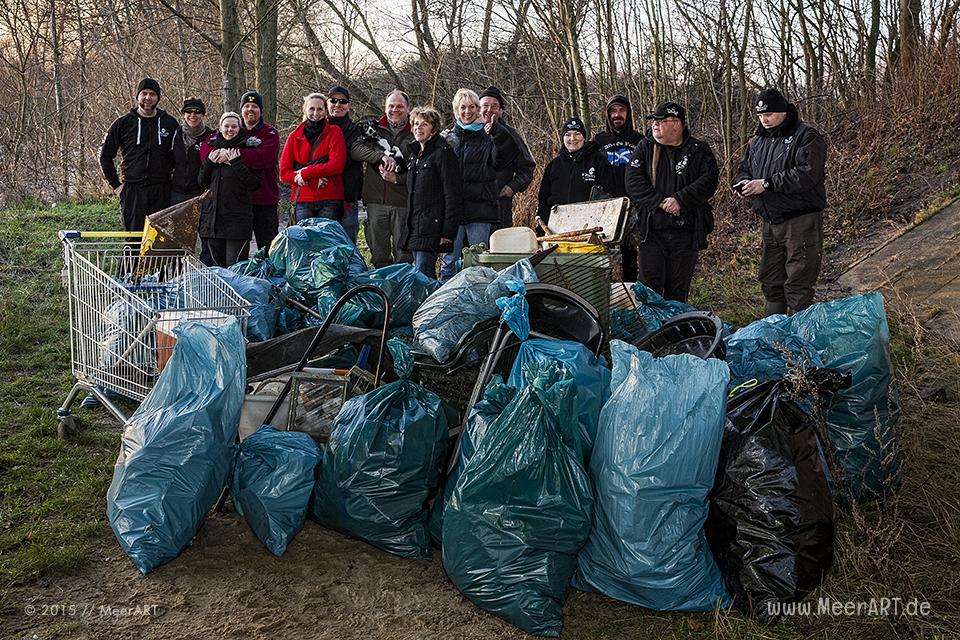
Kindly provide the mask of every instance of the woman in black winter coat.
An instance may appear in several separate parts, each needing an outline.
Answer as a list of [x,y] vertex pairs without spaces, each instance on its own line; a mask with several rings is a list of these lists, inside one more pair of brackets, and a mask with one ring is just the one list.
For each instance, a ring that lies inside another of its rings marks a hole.
[[241,253],[253,230],[253,214],[250,195],[260,187],[260,177],[245,165],[239,149],[245,137],[242,131],[240,116],[232,111],[221,115],[218,133],[205,142],[212,149],[201,165],[199,183],[202,187],[210,189],[210,195],[204,202],[200,220],[199,235],[208,242],[213,264],[227,268],[238,261]]
[[[494,139],[490,134],[490,127],[484,125],[480,115],[479,97],[473,90],[461,89],[454,95],[453,110],[456,120],[454,128],[446,136],[446,140],[456,154],[462,174],[463,186],[463,212],[460,226],[451,251],[444,256],[440,279],[447,280],[457,272],[456,263],[460,258],[464,247],[480,243],[488,243],[492,226],[499,222],[499,190],[497,186],[496,159],[496,148]],[[502,128],[498,128],[499,135],[509,135]]]
[[593,186],[602,184],[602,173],[606,164],[595,142],[586,140],[586,130],[582,121],[576,117],[572,117],[561,127],[561,139],[564,150],[545,167],[538,195],[538,216],[544,223],[548,223],[551,210],[554,205],[567,204],[588,201]]
[[432,108],[418,107],[411,112],[410,119],[415,140],[411,142],[406,157],[410,160],[406,180],[408,195],[407,217],[399,241],[402,248],[412,252],[416,268],[431,278],[436,278],[436,265],[438,253],[445,247],[450,248],[459,231],[463,201],[463,181],[458,160],[452,149],[439,134],[441,123],[439,112]]
[[198,178],[201,166],[200,151],[201,144],[216,132],[204,123],[205,105],[201,99],[196,97],[187,97],[184,102],[181,111],[184,121],[174,133],[172,146],[174,161],[174,167],[171,188],[171,205],[178,204],[203,193],[203,188],[199,185]]

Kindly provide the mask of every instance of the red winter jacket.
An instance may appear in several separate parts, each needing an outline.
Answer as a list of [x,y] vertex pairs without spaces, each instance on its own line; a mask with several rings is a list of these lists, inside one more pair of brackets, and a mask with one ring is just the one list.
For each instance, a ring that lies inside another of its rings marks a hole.
[[[290,202],[313,202],[327,200],[343,200],[344,194],[342,175],[348,158],[346,147],[341,129],[328,121],[321,135],[321,139],[315,151],[304,133],[306,121],[301,123],[287,138],[282,152],[280,164],[280,181],[293,185]],[[302,167],[301,174],[307,183],[301,187],[295,184],[296,171]],[[318,188],[320,178],[327,178],[327,183],[323,188]],[[326,162],[310,163],[326,157]]]

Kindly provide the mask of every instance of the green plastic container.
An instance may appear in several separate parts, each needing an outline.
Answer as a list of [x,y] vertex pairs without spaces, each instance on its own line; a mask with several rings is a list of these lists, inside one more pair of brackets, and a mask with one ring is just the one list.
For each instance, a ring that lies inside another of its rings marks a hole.
[[[612,256],[608,253],[561,253],[555,250],[534,268],[541,282],[556,285],[580,295],[596,309],[602,325],[606,328],[610,303]],[[494,253],[474,251],[464,249],[463,258],[463,267],[484,266],[500,271],[525,258],[530,258],[532,254],[518,254]]]

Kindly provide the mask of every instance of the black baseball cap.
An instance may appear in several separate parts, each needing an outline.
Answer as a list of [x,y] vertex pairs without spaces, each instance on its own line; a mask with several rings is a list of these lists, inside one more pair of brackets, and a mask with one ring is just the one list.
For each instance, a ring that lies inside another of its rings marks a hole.
[[659,104],[653,113],[647,114],[646,119],[660,120],[664,120],[671,117],[677,117],[682,123],[686,123],[686,113],[684,107],[676,102],[669,101]]
[[350,102],[350,94],[347,88],[341,85],[335,85],[331,86],[327,92],[328,98],[334,94],[340,94],[344,96]]

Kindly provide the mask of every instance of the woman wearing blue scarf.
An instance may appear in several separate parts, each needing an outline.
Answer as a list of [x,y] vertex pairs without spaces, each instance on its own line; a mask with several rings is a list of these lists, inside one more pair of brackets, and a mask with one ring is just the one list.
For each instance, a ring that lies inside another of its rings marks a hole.
[[[458,158],[463,178],[463,204],[461,224],[453,246],[452,252],[444,255],[441,271],[441,280],[448,279],[457,273],[457,263],[461,257],[463,248],[479,243],[488,243],[492,225],[499,220],[498,192],[496,174],[496,148],[494,139],[480,117],[479,95],[469,89],[461,88],[456,92],[452,106],[456,121],[453,130],[447,134],[446,139]],[[503,128],[495,128],[495,135],[507,135]]]

